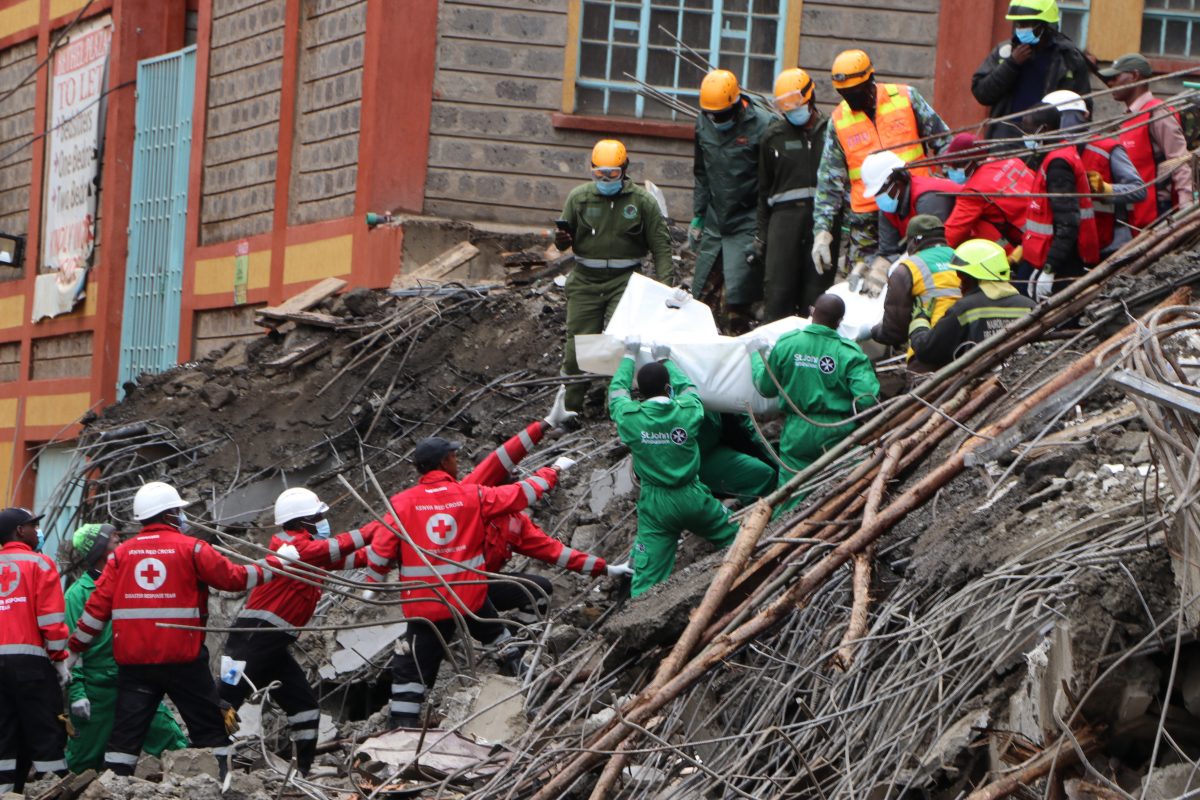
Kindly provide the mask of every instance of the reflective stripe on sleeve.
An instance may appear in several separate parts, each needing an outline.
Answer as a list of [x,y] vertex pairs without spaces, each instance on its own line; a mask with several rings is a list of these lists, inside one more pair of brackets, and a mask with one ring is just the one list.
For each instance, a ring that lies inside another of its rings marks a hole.
[[1054,229],[1052,224],[1046,224],[1027,219],[1025,225],[1025,230],[1028,232],[1041,235],[1053,235]]
[[532,505],[537,501],[538,497],[535,489],[526,482],[522,480],[519,484],[523,492],[527,502],[527,504]]
[[516,465],[505,449],[503,445],[494,450],[494,452],[498,459],[507,471],[511,473],[515,470]]
[[318,729],[309,728],[292,731],[289,737],[292,741],[298,741],[315,740],[318,736]]
[[97,619],[85,610],[81,615],[80,622],[88,627],[98,631],[102,629],[105,623]]
[[574,554],[575,552],[572,548],[564,546],[561,551],[556,561],[556,565],[561,568],[567,568],[570,559]]
[[373,564],[383,567],[387,567],[390,564],[389,559],[381,555],[372,547],[367,550],[367,559]]
[[527,451],[531,450],[536,446],[527,430],[521,430],[518,434],[518,438]]
[[582,570],[584,574],[591,574],[594,570],[599,558],[593,555],[588,555],[584,561],[583,570]]
[[365,537],[360,529],[355,529],[350,532],[351,539],[355,545],[355,549],[359,549],[365,546],[366,542]]
[[95,635],[84,630],[81,627],[76,629],[74,636],[79,643],[86,645],[91,643],[94,639]]
[[243,609],[237,616],[237,621],[246,620],[255,620],[264,621],[276,627],[285,628],[293,628],[294,626],[278,615],[270,611],[262,609]]
[[65,639],[47,639],[45,643],[45,647],[48,652],[58,652],[66,649],[68,640],[64,638]]
[[36,617],[36,620],[39,627],[50,625],[50,624],[61,623],[65,621],[65,614],[61,612],[47,614]]
[[436,566],[402,566],[400,570],[401,577],[430,577],[434,575],[446,575],[481,567],[485,562],[484,556],[478,555],[460,564],[443,564]]
[[329,540],[328,545],[329,557],[330,561],[335,562],[341,560],[341,548],[339,543],[335,537]]
[[192,607],[190,608],[147,608],[115,609],[111,617],[115,620],[146,619],[198,619],[200,615],[199,609]]

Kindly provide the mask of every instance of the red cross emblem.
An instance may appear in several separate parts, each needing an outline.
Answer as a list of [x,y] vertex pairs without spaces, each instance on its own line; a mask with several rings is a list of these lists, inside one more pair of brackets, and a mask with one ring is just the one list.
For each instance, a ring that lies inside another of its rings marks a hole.
[[441,545],[447,544],[457,536],[457,522],[453,516],[444,513],[440,513],[432,516],[428,521],[426,527],[426,533],[430,540],[436,544]]
[[167,571],[164,563],[156,558],[145,558],[140,561],[134,570],[134,578],[139,587],[147,591],[155,591],[165,583],[167,576]]
[[20,570],[15,564],[9,563],[0,564],[0,597],[6,597],[13,593],[18,587],[20,583]]

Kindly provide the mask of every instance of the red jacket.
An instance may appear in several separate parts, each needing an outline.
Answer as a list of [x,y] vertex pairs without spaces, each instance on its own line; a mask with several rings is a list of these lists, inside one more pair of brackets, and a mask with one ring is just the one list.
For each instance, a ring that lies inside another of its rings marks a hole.
[[47,657],[54,661],[65,660],[68,631],[64,617],[64,598],[54,560],[43,554],[35,553],[28,545],[11,540],[0,549],[0,655],[29,655]]
[[[524,513],[518,513],[485,521],[484,570],[488,572],[500,572],[512,557],[514,552],[573,571],[594,575],[604,574],[607,565],[604,559],[570,548],[547,534]],[[504,443],[484,459],[462,482],[466,484],[494,485],[505,479],[515,470],[516,466],[543,437],[547,426],[544,421],[538,420]]]
[[[530,477],[511,485],[491,487],[460,483],[444,471],[434,470],[423,475],[417,485],[391,497],[392,512],[382,522],[370,522],[363,530],[372,543],[367,550],[367,582],[383,582],[394,564],[399,560],[401,581],[408,583],[419,582],[424,585],[401,591],[405,615],[435,621],[451,617],[448,602],[463,612],[475,612],[483,605],[487,591],[486,579],[478,574],[486,562],[483,553],[486,520],[523,510],[556,485],[557,472],[550,468],[543,468]],[[396,530],[407,534],[424,555],[404,542]]]
[[954,196],[957,203],[957,197],[962,190],[961,186],[947,179],[916,175],[911,175],[909,192],[910,198],[908,213],[903,216],[896,213],[881,212],[899,233],[901,237],[906,236],[908,224],[917,214],[917,208],[918,200],[925,194],[932,191]]
[[1140,113],[1122,123],[1120,137],[1120,143],[1126,151],[1146,186],[1146,196],[1143,201],[1135,204],[1129,209],[1129,223],[1138,228],[1143,228],[1152,224],[1158,217],[1157,187],[1155,183],[1157,177],[1158,167],[1148,121],[1162,112],[1157,108],[1163,104],[1161,100],[1155,99],[1150,101]]
[[[272,579],[273,573],[258,563],[242,566],[217,553],[211,545],[182,533],[167,524],[146,525],[139,534],[123,543],[110,555],[70,640],[70,649],[77,653],[85,651],[111,618],[115,659],[118,665],[186,663],[197,659],[205,638],[203,627],[207,621],[209,585],[221,591],[245,591]],[[195,626],[194,630],[158,627],[160,622]],[[278,559],[270,555],[265,562],[272,567],[281,566]]]
[[[1113,180],[1111,160],[1113,150],[1121,144],[1114,138],[1098,138],[1087,143],[1081,155],[1081,160],[1086,171],[1098,173],[1103,181],[1111,184]],[[1102,251],[1113,242],[1115,228],[1115,207],[1110,203],[1103,203],[1099,200],[1093,200],[1099,245]]]
[[[271,582],[258,586],[251,592],[243,610],[239,613],[238,620],[260,620],[281,628],[297,628],[309,624],[322,593],[320,576],[314,572],[309,578],[315,585],[281,575]],[[292,544],[299,552],[301,562],[327,570],[340,570],[364,565],[365,561],[355,564],[355,551],[366,546],[366,537],[358,529],[324,540],[316,539],[307,531],[280,531],[272,537],[269,548],[275,552],[285,544]]]
[[1030,200],[1027,195],[1032,192],[1036,177],[1034,172],[1019,158],[1008,158],[1002,160],[982,163],[972,174],[957,197],[954,210],[944,226],[948,244],[953,248],[970,239],[978,238],[996,239],[1001,236],[1008,252],[1020,244]]
[[[1089,196],[1091,190],[1081,158],[1074,145],[1065,145],[1046,155],[1037,173],[1033,194],[1044,195],[1047,191],[1046,169],[1049,162],[1058,159],[1066,161],[1071,167],[1075,176],[1075,193],[1079,194],[1080,218],[1076,248],[1081,260],[1086,266],[1098,263],[1100,250],[1092,202]],[[1032,198],[1026,220],[1026,227],[1023,243],[1023,259],[1036,268],[1041,270],[1046,262],[1054,235],[1054,217],[1050,199],[1044,196]]]

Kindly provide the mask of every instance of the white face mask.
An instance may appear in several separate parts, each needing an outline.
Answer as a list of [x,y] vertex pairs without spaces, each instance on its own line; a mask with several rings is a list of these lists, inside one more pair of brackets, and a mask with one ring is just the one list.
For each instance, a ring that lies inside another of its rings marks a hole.
[[324,540],[329,538],[331,534],[331,527],[329,521],[323,518],[316,523],[315,524],[315,538]]

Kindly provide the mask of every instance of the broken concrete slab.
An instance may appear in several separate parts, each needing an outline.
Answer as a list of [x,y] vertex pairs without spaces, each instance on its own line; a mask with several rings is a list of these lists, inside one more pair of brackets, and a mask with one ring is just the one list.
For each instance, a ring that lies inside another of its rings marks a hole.
[[217,760],[212,751],[208,749],[190,748],[164,751],[161,757],[164,777],[169,775],[178,778],[188,778],[200,775],[207,775],[217,779],[219,772]]
[[379,626],[352,629],[338,632],[335,640],[341,648],[331,654],[329,663],[322,665],[319,672],[324,679],[331,680],[338,676],[357,670],[371,662],[383,651],[392,647],[396,641],[403,637],[408,625],[404,621],[398,622],[381,622]]
[[483,677],[474,700],[469,709],[468,719],[462,728],[463,732],[479,740],[494,743],[509,742],[521,735],[528,728],[520,682],[513,678],[491,673]]
[[592,490],[589,500],[589,509],[594,516],[601,517],[614,499],[625,496],[634,491],[635,487],[632,470],[632,461],[627,458],[610,470],[597,469],[592,471],[589,482]]
[[493,747],[475,742],[462,735],[435,729],[424,731],[401,729],[370,738],[363,742],[355,752],[402,770],[419,761],[423,771],[432,771],[444,775],[455,773],[468,780],[492,774],[509,758],[502,753],[493,754]]

